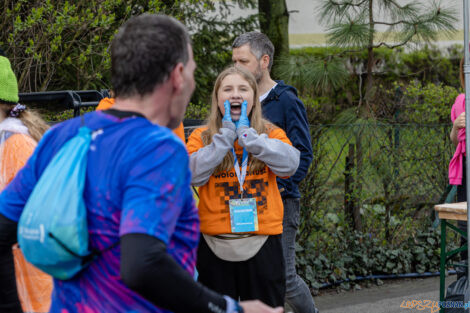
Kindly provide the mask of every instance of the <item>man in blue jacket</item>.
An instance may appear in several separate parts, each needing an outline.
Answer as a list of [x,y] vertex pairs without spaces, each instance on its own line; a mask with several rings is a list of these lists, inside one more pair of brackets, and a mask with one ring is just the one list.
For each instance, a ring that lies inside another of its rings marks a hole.
[[298,185],[306,175],[313,157],[308,122],[304,105],[297,95],[297,91],[294,87],[287,85],[282,81],[274,81],[269,74],[272,67],[274,52],[274,46],[267,36],[258,32],[250,32],[241,35],[235,39],[232,46],[233,50],[232,60],[237,65],[245,67],[254,75],[257,81],[264,117],[283,129],[292,143],[301,153],[300,162],[297,172],[291,177],[287,179],[277,179],[283,200],[284,208],[283,233],[283,249],[286,266],[286,300],[296,313],[312,313],[317,312],[309,289],[305,282],[297,275],[295,267],[295,237],[299,223],[300,211],[300,194]]

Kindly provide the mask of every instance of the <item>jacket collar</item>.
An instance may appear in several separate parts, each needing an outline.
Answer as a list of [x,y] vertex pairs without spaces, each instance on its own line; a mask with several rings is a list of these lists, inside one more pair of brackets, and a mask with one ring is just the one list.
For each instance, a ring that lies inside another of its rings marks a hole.
[[287,90],[292,89],[296,95],[297,93],[297,92],[295,88],[291,86],[285,84],[283,80],[276,80],[277,85],[272,89],[271,90],[267,97],[263,100],[262,104],[269,101],[278,100],[282,93],[283,93]]
[[24,125],[20,119],[16,118],[6,117],[0,124],[0,132],[5,131],[13,133],[18,133],[22,134],[29,135],[28,128]]

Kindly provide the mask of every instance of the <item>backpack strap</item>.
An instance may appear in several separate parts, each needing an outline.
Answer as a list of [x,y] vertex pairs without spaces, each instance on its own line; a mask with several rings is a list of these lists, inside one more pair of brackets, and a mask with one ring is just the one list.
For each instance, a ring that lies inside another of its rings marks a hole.
[[86,265],[92,262],[93,261],[102,254],[112,249],[117,246],[120,242],[120,240],[117,240],[117,241],[108,247],[103,250],[101,250],[93,249],[90,254],[86,255],[88,256],[81,257],[82,261],[82,265]]
[[82,266],[86,265],[90,263],[102,254],[107,251],[110,250],[115,247],[120,243],[120,240],[118,240],[114,243],[108,247],[103,250],[100,250],[94,249],[87,255],[83,256],[79,255],[70,249],[59,239],[51,233],[48,233],[49,237],[50,237],[55,241],[66,251],[75,257],[81,259],[82,261]]

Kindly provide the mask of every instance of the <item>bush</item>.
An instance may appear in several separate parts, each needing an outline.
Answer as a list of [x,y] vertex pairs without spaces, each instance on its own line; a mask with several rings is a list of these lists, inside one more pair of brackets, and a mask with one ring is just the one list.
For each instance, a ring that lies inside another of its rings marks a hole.
[[[193,0],[181,1],[156,0],[152,1],[102,0],[88,1],[84,0],[72,1],[42,0],[7,1],[4,10],[0,11],[0,45],[11,59],[13,68],[17,74],[20,92],[33,92],[51,90],[69,90],[110,89],[110,60],[108,46],[120,26],[131,17],[145,12],[156,13],[165,13],[173,16],[184,22],[192,33],[194,57],[199,66],[196,70],[195,76],[198,87],[193,98],[194,103],[207,105],[215,76],[231,61],[230,50],[232,40],[240,33],[253,30],[257,21],[257,15],[249,16],[232,21],[227,21],[230,14],[230,1]],[[252,7],[255,0],[238,0],[239,2]],[[218,14],[214,14],[218,6]]]
[[401,88],[403,95],[401,106],[403,111],[400,115],[400,120],[407,122],[426,124],[435,124],[450,123],[450,112],[452,105],[459,93],[459,90],[454,87],[441,84],[428,83],[424,87],[420,81],[406,86],[402,84]]
[[[342,51],[338,48],[324,47],[310,47],[291,50],[291,57],[283,61],[279,68],[280,76],[288,83],[296,87],[303,98],[321,99],[320,115],[309,116],[310,123],[330,123],[344,110],[357,106],[360,98],[359,90],[365,80],[365,71],[367,59],[366,52],[359,53],[347,58],[338,58]],[[374,113],[376,118],[388,118],[393,117],[393,112],[389,109],[390,101],[396,101],[394,92],[397,86],[407,87],[411,83],[416,89],[428,87],[432,84],[443,87],[445,94],[460,88],[459,75],[459,64],[462,53],[462,45],[457,45],[444,49],[440,49],[433,47],[426,47],[421,50],[407,52],[402,49],[393,50],[382,48],[375,50],[376,65],[374,75],[374,80],[376,96],[372,104],[376,107]],[[315,77],[323,77],[321,68],[325,66],[331,67],[329,72],[333,77],[324,77],[323,83],[317,86],[312,83]],[[447,100],[440,97],[433,100],[433,103],[440,100],[442,104],[447,104]],[[336,85],[332,84],[335,81],[340,81]],[[437,90],[427,90],[435,93]],[[347,70],[342,73],[342,68]]]
[[[322,240],[308,241],[306,245],[297,245],[297,265],[299,272],[314,289],[318,289],[323,286],[343,282],[340,287],[347,289],[355,286],[357,277],[364,277],[374,275],[411,273],[415,272],[419,273],[439,271],[440,251],[439,242],[440,230],[429,230],[425,231],[419,230],[411,231],[409,237],[398,243],[382,242],[369,233],[348,232],[341,228],[339,230],[329,233],[324,233]],[[456,248],[456,245],[451,243],[448,248]],[[349,279],[352,283],[346,283]]]

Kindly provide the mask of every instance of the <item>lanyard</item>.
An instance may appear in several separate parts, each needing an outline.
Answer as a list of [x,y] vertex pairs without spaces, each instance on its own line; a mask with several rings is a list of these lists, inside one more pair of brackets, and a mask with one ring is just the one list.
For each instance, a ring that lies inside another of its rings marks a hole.
[[245,148],[243,149],[242,162],[242,166],[241,171],[240,173],[240,168],[236,154],[234,149],[232,147],[232,153],[234,157],[234,169],[240,185],[240,190],[242,198],[243,196],[243,185],[245,180],[247,168],[248,158],[248,154]]

